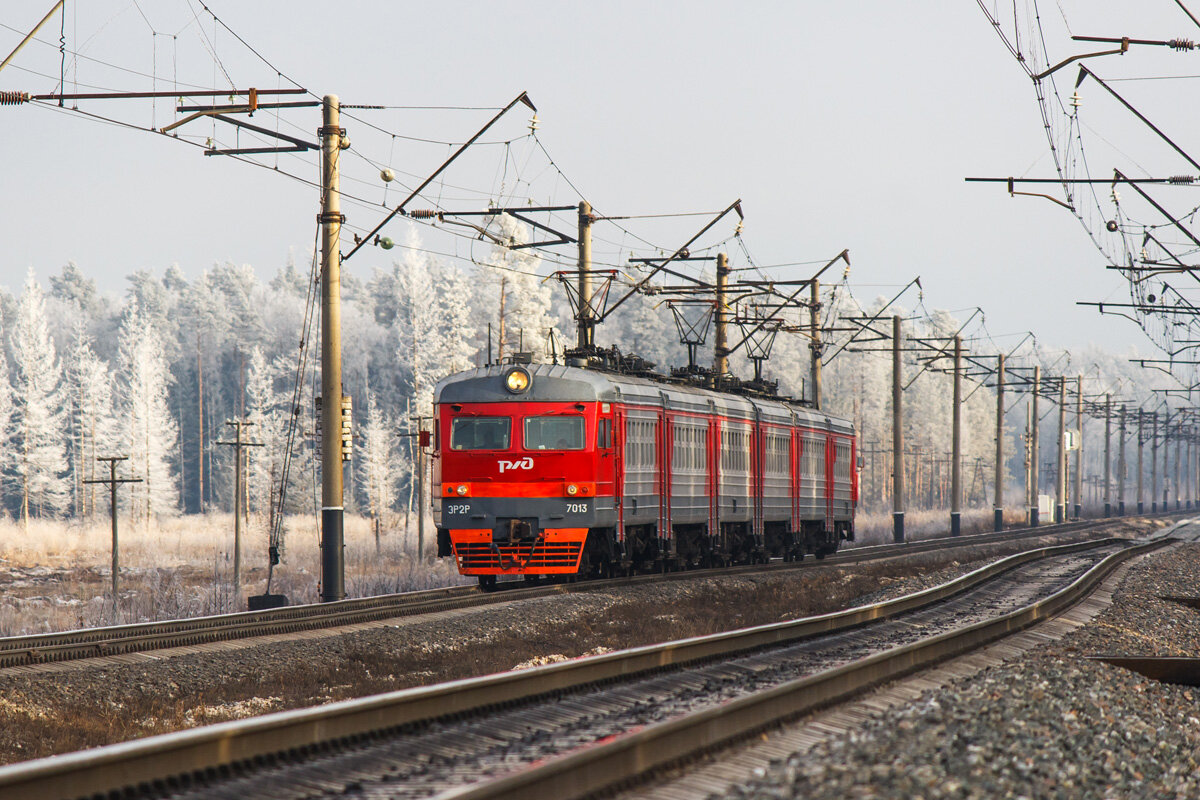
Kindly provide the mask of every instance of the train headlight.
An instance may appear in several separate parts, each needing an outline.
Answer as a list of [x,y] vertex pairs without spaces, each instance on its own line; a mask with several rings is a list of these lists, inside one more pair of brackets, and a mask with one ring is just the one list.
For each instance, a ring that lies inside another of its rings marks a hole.
[[468,491],[468,487],[465,485],[459,485],[456,490],[456,493],[460,496],[465,496]]
[[568,484],[566,488],[567,495],[573,496],[577,494],[579,490],[577,486],[573,484]]
[[525,391],[529,388],[531,381],[530,373],[521,367],[517,367],[510,370],[505,377],[505,385],[507,390],[515,395]]

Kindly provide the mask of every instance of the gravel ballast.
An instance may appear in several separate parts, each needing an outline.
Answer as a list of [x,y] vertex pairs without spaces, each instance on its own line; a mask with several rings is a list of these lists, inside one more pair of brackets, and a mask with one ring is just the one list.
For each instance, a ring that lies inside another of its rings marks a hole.
[[1183,544],[1135,563],[1115,593],[1113,604],[1092,622],[1052,644],[1029,651],[1021,658],[924,694],[919,702],[877,714],[854,732],[823,742],[806,752],[775,763],[758,779],[722,795],[737,798],[1144,798],[1192,798],[1200,796],[1200,689],[1158,683],[1131,672],[1085,658],[1092,655],[1200,656],[1200,611],[1159,598],[1166,595],[1200,597],[1200,544]]

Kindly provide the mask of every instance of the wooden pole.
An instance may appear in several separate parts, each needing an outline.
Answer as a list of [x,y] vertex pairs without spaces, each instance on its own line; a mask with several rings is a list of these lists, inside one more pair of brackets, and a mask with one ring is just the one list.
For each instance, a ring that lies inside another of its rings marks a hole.
[[92,479],[86,480],[86,484],[108,484],[110,492],[111,538],[111,594],[113,623],[118,622],[119,599],[119,571],[120,567],[119,548],[118,519],[117,486],[123,483],[133,483],[142,482],[140,478],[126,479],[117,479],[116,474],[117,462],[128,460],[128,456],[97,457],[97,461],[109,463],[109,478]]

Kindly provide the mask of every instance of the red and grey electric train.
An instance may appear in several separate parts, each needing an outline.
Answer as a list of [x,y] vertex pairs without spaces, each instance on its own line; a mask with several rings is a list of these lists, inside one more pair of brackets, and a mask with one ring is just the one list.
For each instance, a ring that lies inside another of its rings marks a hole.
[[439,382],[435,389],[434,513],[440,557],[455,557],[460,573],[479,576],[480,586],[489,587],[502,575],[599,575],[764,561],[772,556],[793,560],[812,552],[820,559],[854,536],[854,513],[858,496],[855,435],[851,423],[783,399],[747,396],[571,366],[499,365],[458,373]]

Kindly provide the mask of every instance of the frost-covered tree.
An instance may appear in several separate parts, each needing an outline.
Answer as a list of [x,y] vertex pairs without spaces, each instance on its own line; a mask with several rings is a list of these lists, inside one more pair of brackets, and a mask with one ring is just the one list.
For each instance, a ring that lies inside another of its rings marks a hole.
[[15,411],[12,387],[10,381],[10,372],[7,359],[4,355],[4,348],[0,346],[0,447],[6,452],[12,452],[15,433],[14,426]]
[[130,485],[129,497],[134,518],[143,519],[147,525],[154,516],[172,516],[178,509],[178,487],[170,469],[178,448],[178,428],[170,407],[168,393],[171,377],[159,332],[144,316],[136,303],[130,303],[121,324],[119,342],[123,397],[121,401],[124,410],[122,438],[130,458],[131,471],[143,482]]
[[75,515],[88,517],[96,512],[97,486],[83,483],[97,477],[97,457],[114,454],[119,442],[113,408],[111,368],[94,353],[91,340],[82,325],[77,325],[74,346],[70,356],[68,372],[72,422],[72,471],[75,477]]
[[52,516],[62,512],[69,499],[69,482],[64,479],[67,468],[65,453],[65,414],[61,369],[47,323],[44,292],[30,269],[18,306],[16,323],[12,333],[14,365],[15,457],[13,469],[21,494],[21,518],[26,524],[30,516]]
[[[396,280],[394,284],[397,303],[398,349],[397,356],[401,361],[409,364],[411,394],[415,399],[417,414],[428,415],[432,410],[432,389],[441,373],[444,351],[439,336],[438,300],[432,277],[430,260],[411,246],[406,257],[396,265]],[[419,245],[414,233],[413,240]]]
[[[279,484],[281,480],[286,439],[286,412],[290,395],[286,397],[276,389],[283,365],[279,363],[268,363],[262,349],[256,346],[251,352],[248,365],[246,391],[247,419],[255,425],[248,430],[250,439],[264,446],[248,449],[246,456],[250,510],[266,516],[268,520],[273,519]],[[297,469],[291,476],[293,485],[301,473]]]
[[[548,360],[550,334],[559,342],[563,338],[553,311],[553,287],[537,273],[541,259],[533,249],[511,249],[505,245],[495,245],[484,267],[491,274],[492,280],[482,282],[478,301],[484,306],[483,319],[498,319],[499,354],[512,352],[518,349],[533,353],[535,361]],[[502,214],[490,220],[502,240],[512,244],[528,244],[530,235],[529,228],[511,215]]]
[[393,418],[380,409],[373,394],[368,394],[366,420],[360,431],[358,468],[360,489],[366,498],[366,507],[373,522],[376,550],[380,550],[380,534],[385,514],[391,511],[395,503],[398,466],[395,429]]
[[451,374],[470,368],[477,349],[474,341],[478,334],[477,316],[470,304],[471,282],[464,271],[454,263],[442,264],[437,282],[439,311],[441,319],[440,332],[443,354],[441,361],[443,374]]

